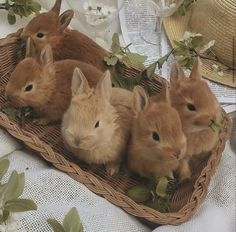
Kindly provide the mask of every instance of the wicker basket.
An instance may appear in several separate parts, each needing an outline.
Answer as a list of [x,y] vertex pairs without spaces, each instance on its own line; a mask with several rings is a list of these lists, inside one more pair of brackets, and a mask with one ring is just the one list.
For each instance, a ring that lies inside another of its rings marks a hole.
[[[123,209],[128,213],[137,217],[149,224],[155,226],[161,224],[170,224],[175,225],[184,222],[190,218],[204,199],[207,193],[207,188],[211,178],[220,160],[223,149],[230,133],[230,120],[226,114],[222,109],[223,119],[223,125],[218,143],[212,151],[210,156],[205,161],[200,163],[197,168],[194,169],[194,173],[190,182],[182,183],[171,195],[171,213],[161,213],[140,204],[136,203],[125,195],[125,191],[130,187],[138,183],[137,177],[130,176],[126,171],[116,178],[112,178],[107,175],[103,168],[95,168],[91,170],[84,164],[76,164],[71,155],[63,146],[60,134],[60,125],[36,126],[27,120],[23,128],[21,128],[19,121],[11,121],[4,113],[0,113],[0,125],[4,128],[13,136],[24,143],[27,147],[32,149],[55,167],[64,172],[76,180],[82,183],[92,191],[97,194],[104,197],[113,204]],[[6,104],[4,96],[5,86],[9,78],[11,72],[19,61],[24,55],[24,42],[19,37],[19,32],[10,35],[6,38],[0,40],[0,108]],[[148,83],[154,92],[158,93],[162,86],[162,78],[157,76],[154,81]],[[124,73],[125,76],[136,76],[138,70],[126,66]]]

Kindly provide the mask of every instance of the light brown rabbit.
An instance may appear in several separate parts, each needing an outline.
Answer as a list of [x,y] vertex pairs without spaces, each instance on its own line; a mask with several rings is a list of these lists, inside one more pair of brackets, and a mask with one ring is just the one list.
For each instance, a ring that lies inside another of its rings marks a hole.
[[221,123],[221,109],[219,104],[216,98],[205,81],[201,79],[200,68],[200,59],[198,58],[195,63],[192,70],[191,74],[189,78],[186,77],[182,69],[175,63],[172,67],[170,76],[171,84],[170,95],[173,108],[174,106],[179,113],[182,123],[184,132],[186,136],[187,140],[187,156],[190,157],[193,155],[198,155],[203,153],[207,153],[214,147],[217,142],[219,138],[219,133],[212,130],[209,126],[213,121],[219,124]]
[[75,71],[72,81],[72,95],[73,95],[71,103],[63,118],[62,125],[62,135],[66,146],[75,156],[89,164],[101,165],[105,165],[106,170],[109,175],[117,174],[120,164],[126,151],[128,141],[130,134],[130,126],[133,115],[132,110],[132,92],[122,89],[116,88],[112,88],[110,75],[110,71],[106,71],[95,89],[94,88],[90,88],[88,82],[82,72],[78,68],[76,73]]
[[[32,107],[35,112],[40,116],[35,122],[44,125],[61,119],[63,114],[69,105],[71,97],[71,82],[74,69],[79,66],[87,77],[91,86],[95,86],[102,75],[102,72],[91,65],[75,60],[64,60],[53,63],[53,57],[51,48],[48,44],[41,52],[40,62],[31,57],[27,57],[19,63],[13,72],[6,87],[6,97],[14,107]],[[31,56],[33,52],[31,47],[31,53],[29,52],[30,48],[30,38],[27,44],[27,55]]]
[[133,123],[130,143],[128,146],[128,165],[131,170],[137,173],[141,176],[145,176],[147,177],[151,175],[164,176],[168,175],[173,171],[177,171],[177,172],[181,181],[190,177],[190,169],[187,160],[185,160],[186,142],[186,138],[182,130],[181,122],[177,112],[170,104],[168,96],[168,88],[166,87],[162,92],[158,102],[153,98],[149,98],[143,88],[139,86],[134,87],[133,104],[133,109],[135,113],[135,117]]
[[24,29],[22,33],[22,37],[31,37],[33,40],[37,48],[37,53],[39,54],[46,44],[50,44],[52,46],[54,58],[55,61],[59,60],[68,59],[75,59],[92,65],[103,71],[107,70],[107,67],[103,61],[103,58],[109,54],[109,53],[85,35],[76,30],[72,30],[66,29],[73,17],[74,13],[72,10],[68,10],[60,15],[61,0],[56,0],[56,2],[52,9],[48,12],[40,14],[33,18]]

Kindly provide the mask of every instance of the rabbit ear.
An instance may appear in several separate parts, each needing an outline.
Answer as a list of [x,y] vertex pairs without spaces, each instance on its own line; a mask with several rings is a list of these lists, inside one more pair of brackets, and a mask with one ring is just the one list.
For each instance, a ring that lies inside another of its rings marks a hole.
[[159,100],[163,101],[170,105],[171,104],[170,102],[169,87],[167,83],[168,82],[163,82],[162,84],[162,88],[161,88]]
[[37,54],[35,45],[32,39],[30,37],[27,39],[26,48],[26,53],[25,57],[36,57]]
[[64,30],[70,23],[74,15],[74,14],[73,10],[68,10],[64,12],[59,16],[59,22],[61,30]]
[[100,94],[103,98],[108,100],[109,102],[111,98],[112,88],[111,75],[109,71],[107,69],[107,72],[106,70],[98,83],[96,88],[96,92]]
[[200,80],[201,78],[201,61],[199,57],[196,58],[198,59],[196,59],[191,72],[190,77],[192,80]]
[[54,5],[51,10],[51,11],[55,12],[59,17],[61,5],[62,0],[56,0],[55,4]]
[[40,57],[40,61],[43,66],[48,65],[52,65],[53,63],[53,56],[52,49],[50,45],[47,45],[42,49]]
[[173,86],[178,80],[184,79],[185,77],[184,71],[183,70],[177,63],[173,63],[171,67],[170,76],[170,82]]
[[140,86],[135,86],[134,90],[133,91],[134,95],[133,93],[133,106],[135,113],[138,113],[146,109],[149,105],[149,99],[144,89]]
[[77,67],[76,69],[75,67],[73,74],[71,87],[72,93],[73,96],[81,94],[85,92],[89,89],[89,85],[87,80],[86,78],[80,69]]

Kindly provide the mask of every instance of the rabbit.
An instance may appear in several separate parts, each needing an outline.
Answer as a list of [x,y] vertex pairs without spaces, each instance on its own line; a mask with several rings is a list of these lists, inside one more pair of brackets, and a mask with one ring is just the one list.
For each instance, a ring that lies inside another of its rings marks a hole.
[[121,88],[112,88],[110,71],[106,71],[103,76],[99,81],[96,88],[91,88],[87,80],[81,71],[77,67],[77,72],[75,72],[72,81],[72,99],[69,107],[63,117],[61,131],[65,146],[78,158],[90,165],[104,165],[106,169],[107,174],[111,176],[118,173],[119,171],[120,164],[123,160],[130,134],[130,125],[133,117],[132,106],[132,92]]
[[201,67],[201,63],[200,58],[197,58],[194,64],[189,78],[186,77],[181,67],[176,64],[173,64],[171,69],[170,76],[170,96],[173,107],[179,112],[180,118],[182,122],[183,130],[186,136],[187,140],[187,147],[186,156],[190,158],[194,155],[198,155],[206,153],[210,154],[209,153],[216,144],[219,138],[219,133],[214,131],[209,127],[212,122],[221,123],[222,117],[220,105],[216,98],[210,89],[207,83],[202,79],[200,71]]
[[66,60],[53,62],[52,48],[48,45],[41,52],[40,62],[30,56],[35,52],[30,48],[30,44],[28,41],[27,46],[27,57],[18,64],[12,73],[6,87],[6,98],[14,107],[32,107],[34,111],[39,117],[34,120],[35,123],[41,125],[45,125],[52,122],[60,120],[62,118],[63,114],[69,105],[71,97],[71,82],[74,69],[79,66],[87,77],[91,86],[95,86],[102,75],[101,71],[91,65],[75,60]]
[[85,35],[76,30],[72,30],[66,29],[74,15],[73,10],[68,10],[60,15],[61,0],[56,0],[55,4],[51,10],[47,12],[39,14],[28,23],[21,34],[21,37],[26,38],[30,37],[34,42],[37,48],[38,56],[47,43],[52,46],[54,58],[55,61],[66,59],[72,59],[79,60],[83,62],[88,63],[96,67],[103,72],[108,69],[108,67],[103,60],[105,56],[109,56],[111,54],[97,44],[91,39]]
[[185,180],[190,178],[191,174],[190,168],[187,160],[185,160],[186,142],[186,138],[182,130],[181,122],[178,113],[170,104],[167,87],[162,90],[158,102],[156,96],[149,98],[143,88],[139,86],[136,86],[133,91],[133,105],[134,117],[131,132],[131,138],[128,147],[128,165],[129,169],[144,177],[150,177],[151,175],[160,176],[168,176],[171,172],[176,171],[180,180]]

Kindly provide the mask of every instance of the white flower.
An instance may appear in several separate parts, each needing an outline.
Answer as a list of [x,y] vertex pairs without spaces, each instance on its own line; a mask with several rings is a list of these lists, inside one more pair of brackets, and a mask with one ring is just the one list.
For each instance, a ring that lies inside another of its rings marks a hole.
[[201,37],[202,37],[202,34],[198,33],[192,33],[188,31],[186,31],[183,36],[183,40],[187,40],[191,38],[192,37],[198,37],[196,36]]
[[176,7],[176,3],[172,3],[171,5],[170,3],[170,8],[175,8]]
[[217,64],[213,64],[212,67],[213,70],[217,72],[219,70],[219,66]]
[[222,71],[220,71],[216,73],[221,77],[224,76],[224,72]]
[[205,53],[207,50],[213,46],[214,46],[215,42],[215,40],[212,40],[205,45],[203,47],[199,52],[201,53]]

